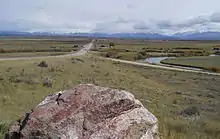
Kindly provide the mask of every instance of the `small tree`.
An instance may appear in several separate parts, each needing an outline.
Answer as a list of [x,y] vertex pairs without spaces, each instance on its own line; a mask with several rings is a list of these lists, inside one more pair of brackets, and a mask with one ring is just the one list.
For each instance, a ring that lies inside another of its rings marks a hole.
[[2,47],[0,50],[0,53],[4,53],[5,51]]
[[74,45],[74,48],[78,48],[80,46],[78,45]]
[[112,42],[110,42],[109,45],[110,48],[112,48],[116,45]]
[[137,53],[136,59],[138,60],[146,58],[146,53],[143,51],[141,51]]

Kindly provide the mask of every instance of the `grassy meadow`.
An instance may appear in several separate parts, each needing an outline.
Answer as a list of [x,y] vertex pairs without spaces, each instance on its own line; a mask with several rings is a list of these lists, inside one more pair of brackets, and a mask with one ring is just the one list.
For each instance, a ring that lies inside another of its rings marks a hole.
[[162,61],[162,63],[167,64],[173,65],[182,66],[194,67],[203,69],[208,70],[215,72],[220,72],[220,56],[204,56],[200,57],[198,56],[196,57],[183,57],[172,59],[167,59]]
[[47,38],[42,37],[36,38],[16,38],[18,39],[12,38],[7,38],[3,37],[2,39],[0,36],[0,57],[15,57],[42,56],[61,55],[65,54],[70,53],[73,51],[77,51],[81,49],[82,45],[83,45],[88,43],[92,41],[88,38],[66,38],[68,37],[60,38],[53,37]]
[[71,52],[22,52],[18,53],[6,53],[0,54],[0,58],[12,58],[27,57],[32,57],[47,56],[53,56],[64,55],[71,54]]
[[[16,120],[26,112],[29,111],[45,98],[48,94],[73,87],[75,85],[83,83],[91,83],[97,85],[126,90],[134,94],[136,98],[140,100],[146,108],[148,108],[159,120],[159,130],[164,139],[185,139],[194,138],[198,139],[215,138],[220,138],[220,116],[220,104],[219,106],[220,97],[219,92],[220,88],[219,84],[220,80],[219,76],[202,75],[198,74],[171,71],[151,68],[124,64],[105,60],[99,57],[92,55],[86,55],[88,56],[76,57],[50,58],[44,59],[37,59],[17,61],[0,61],[0,127],[1,139],[6,131],[9,124]],[[196,107],[200,113],[200,117],[196,120],[188,119],[178,114],[178,112],[192,106]],[[46,61],[49,67],[39,67],[38,64],[42,61]],[[180,91],[182,93],[176,93]]]
[[[95,42],[96,46],[97,47],[93,49],[93,51],[98,52],[99,55],[106,57],[117,58],[127,60],[137,60],[144,59],[150,57],[171,56],[179,57],[200,56],[207,56],[211,54],[216,53],[211,49],[215,47],[215,46],[219,46],[220,42],[218,41],[162,41],[156,40],[158,41],[144,40],[137,40],[115,39],[100,39]],[[115,45],[110,48],[109,46],[112,42]]]

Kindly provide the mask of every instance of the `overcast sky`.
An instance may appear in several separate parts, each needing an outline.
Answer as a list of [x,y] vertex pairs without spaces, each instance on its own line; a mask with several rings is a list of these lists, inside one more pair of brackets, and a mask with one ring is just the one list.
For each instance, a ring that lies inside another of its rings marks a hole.
[[107,0],[34,0],[0,0],[0,30],[31,31],[29,32],[38,31],[65,32],[103,32],[107,33],[126,32],[145,32],[170,33],[190,31],[218,31],[220,28],[220,0]]

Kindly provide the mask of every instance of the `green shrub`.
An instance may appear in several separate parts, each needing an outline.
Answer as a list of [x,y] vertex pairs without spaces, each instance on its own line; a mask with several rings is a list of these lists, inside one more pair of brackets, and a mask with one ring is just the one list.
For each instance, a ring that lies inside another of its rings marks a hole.
[[0,50],[0,53],[4,53],[5,51],[2,47]]
[[43,86],[45,87],[52,88],[53,81],[52,80],[50,77],[45,77],[43,81]]
[[42,61],[37,65],[40,67],[48,67],[48,63],[47,65],[46,61]]
[[106,57],[114,58],[115,57],[119,54],[118,53],[114,51],[111,51],[106,53]]
[[110,42],[109,45],[111,47],[115,46],[116,45],[112,42]]
[[79,47],[79,45],[75,45],[72,47],[77,48]]
[[140,53],[139,51],[136,57],[136,60],[144,59],[148,56],[147,55],[144,51],[140,51]]

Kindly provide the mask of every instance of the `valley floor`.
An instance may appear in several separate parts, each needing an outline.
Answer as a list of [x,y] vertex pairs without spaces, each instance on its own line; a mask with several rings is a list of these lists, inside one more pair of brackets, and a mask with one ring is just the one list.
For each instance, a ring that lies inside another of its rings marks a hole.
[[[173,71],[162,69],[158,69],[150,67],[144,67],[137,65],[124,64],[117,62],[101,59],[96,56],[90,55],[75,57],[50,58],[15,61],[0,61],[0,126],[1,138],[10,123],[16,120],[44,99],[49,94],[72,87],[75,85],[85,83],[90,83],[101,86],[105,86],[115,88],[126,90],[134,94],[136,98],[140,100],[159,120],[159,129],[162,135],[165,139],[192,138],[196,138],[200,139],[204,138],[220,138],[220,125],[219,121],[220,109],[220,96],[219,94],[220,88],[219,84],[220,80],[220,76],[207,75],[177,71]],[[195,107],[198,111],[199,115],[196,119],[192,117],[185,117],[178,112],[190,107]],[[48,66],[43,67],[39,67],[39,62],[45,61]]]

